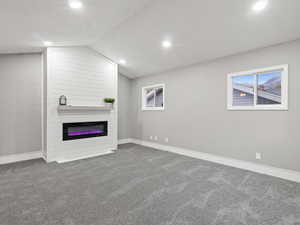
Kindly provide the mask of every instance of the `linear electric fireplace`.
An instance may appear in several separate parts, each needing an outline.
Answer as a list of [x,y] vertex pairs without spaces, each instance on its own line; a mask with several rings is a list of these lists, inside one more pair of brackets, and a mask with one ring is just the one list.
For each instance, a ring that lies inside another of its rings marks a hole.
[[106,121],[98,121],[96,122],[85,122],[67,123],[63,123],[63,141],[70,140],[86,138],[89,138],[101,136],[108,136],[107,127],[108,122]]

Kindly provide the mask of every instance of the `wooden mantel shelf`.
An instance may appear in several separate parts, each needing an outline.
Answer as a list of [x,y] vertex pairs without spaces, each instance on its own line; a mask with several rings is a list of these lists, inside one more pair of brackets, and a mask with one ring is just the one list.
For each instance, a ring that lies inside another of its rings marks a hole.
[[84,111],[111,111],[112,109],[112,107],[108,106],[74,106],[70,105],[64,106],[59,105],[57,108],[58,111],[60,112],[64,112],[81,111],[81,112]]

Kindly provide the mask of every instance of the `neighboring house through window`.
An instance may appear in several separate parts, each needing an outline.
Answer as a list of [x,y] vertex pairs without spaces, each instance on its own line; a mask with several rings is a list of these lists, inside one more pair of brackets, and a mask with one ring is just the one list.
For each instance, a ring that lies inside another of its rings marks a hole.
[[164,110],[164,99],[165,85],[163,84],[156,84],[158,85],[154,85],[145,87],[142,88],[142,110]]
[[280,65],[282,66],[277,66],[249,71],[234,73],[228,75],[228,100],[228,109],[231,110],[288,110],[288,65]]

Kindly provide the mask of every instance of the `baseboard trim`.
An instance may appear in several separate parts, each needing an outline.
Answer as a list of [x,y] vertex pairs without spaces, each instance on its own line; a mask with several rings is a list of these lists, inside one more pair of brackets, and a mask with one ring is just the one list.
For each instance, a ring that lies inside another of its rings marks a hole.
[[118,141],[118,145],[130,143],[133,143],[133,139],[129,138],[127,139],[119,139]]
[[91,158],[99,156],[101,156],[114,153],[114,150],[116,149],[113,149],[109,150],[105,152],[98,153],[82,156],[72,158],[64,159],[59,159],[55,161],[58,163],[65,163],[79,160]]
[[232,158],[224,157],[206,153],[196,151],[178,147],[150,142],[136,139],[131,139],[131,143],[133,143],[156,149],[170,152],[199,159],[200,159],[216,163],[225,165],[242,169],[254,172],[284,179],[300,183],[300,172],[266,165],[254,163],[252,162],[234,159]]
[[34,159],[43,158],[43,156],[42,151],[34,151],[36,152],[31,152],[18,154],[14,154],[5,156],[1,156],[0,159],[0,165],[12,163],[23,161]]

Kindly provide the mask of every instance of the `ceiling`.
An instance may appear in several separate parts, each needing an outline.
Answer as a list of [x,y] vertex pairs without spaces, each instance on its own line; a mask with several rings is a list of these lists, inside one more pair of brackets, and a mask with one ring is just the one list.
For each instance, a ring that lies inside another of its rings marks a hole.
[[[119,68],[121,72],[129,77],[136,77],[154,74],[173,69],[234,54],[298,39],[300,35],[300,0],[270,0],[266,9],[260,12],[253,12],[252,7],[257,0],[136,0],[81,0],[84,7],[80,10],[71,10],[68,6],[68,0],[2,0],[0,10],[0,23],[1,27],[0,44],[0,53],[16,52],[39,51],[45,40],[54,42],[55,45],[63,46],[68,45],[88,45],[116,62],[123,58],[128,62]],[[168,49],[163,49],[160,44],[164,39],[172,42],[173,46]]]
[[45,41],[50,41],[59,46],[86,45],[93,43],[103,35],[113,30],[117,26],[125,20],[129,18],[146,6],[149,0],[80,0],[83,4],[83,8],[79,10],[74,10],[69,7],[70,0],[0,0],[0,53],[39,51]]

